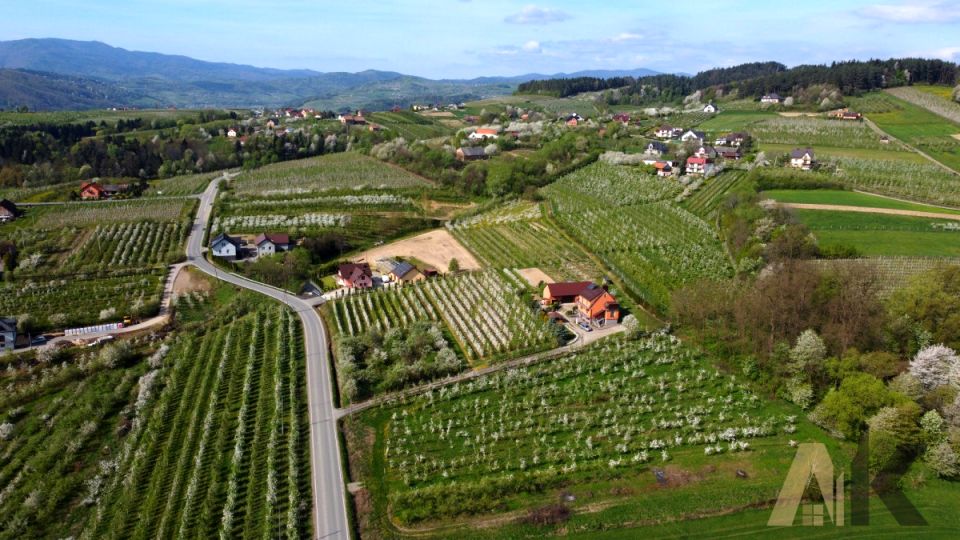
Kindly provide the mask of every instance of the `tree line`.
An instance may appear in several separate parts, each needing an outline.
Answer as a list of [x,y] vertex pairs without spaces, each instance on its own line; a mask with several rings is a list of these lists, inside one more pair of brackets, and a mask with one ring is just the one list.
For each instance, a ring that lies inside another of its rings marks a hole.
[[958,79],[958,66],[954,63],[936,59],[903,58],[899,59],[837,62],[826,65],[801,65],[790,69],[778,62],[762,62],[748,63],[732,67],[711,69],[692,76],[664,74],[641,77],[618,77],[606,79],[587,77],[568,79],[538,80],[523,83],[518,86],[517,94],[540,94],[564,97],[591,91],[617,91],[606,96],[608,100],[613,99],[620,103],[638,104],[675,102],[692,93],[713,88],[728,92],[736,90],[739,96],[758,98],[767,93],[786,93],[813,85],[833,85],[845,94],[854,94],[884,88],[920,83],[954,86]]

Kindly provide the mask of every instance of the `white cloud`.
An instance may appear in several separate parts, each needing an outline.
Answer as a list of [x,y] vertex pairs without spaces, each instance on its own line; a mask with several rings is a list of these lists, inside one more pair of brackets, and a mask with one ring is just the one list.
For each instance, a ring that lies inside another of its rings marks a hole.
[[862,11],[865,16],[883,21],[905,23],[948,23],[960,20],[960,2],[950,1],[921,1],[904,4],[876,4],[868,6]]
[[540,43],[534,40],[530,40],[522,46],[522,50],[526,52],[540,52],[541,48]]
[[639,40],[643,38],[643,36],[639,34],[630,32],[623,32],[612,38],[612,41],[619,43],[629,41],[635,41]]
[[545,24],[564,21],[570,19],[570,15],[562,11],[551,8],[544,8],[533,5],[526,5],[520,12],[505,17],[504,21],[513,24],[529,24],[533,25],[540,24]]
[[934,52],[933,56],[937,58],[949,61],[956,61],[960,60],[960,47],[948,47],[940,49]]

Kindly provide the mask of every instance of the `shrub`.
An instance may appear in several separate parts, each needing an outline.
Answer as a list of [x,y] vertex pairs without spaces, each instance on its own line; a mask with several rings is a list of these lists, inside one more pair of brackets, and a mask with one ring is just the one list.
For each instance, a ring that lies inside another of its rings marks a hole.
[[931,390],[941,386],[960,383],[960,359],[954,350],[941,344],[927,347],[919,351],[910,363],[909,372],[916,377],[927,390]]
[[925,461],[939,476],[947,478],[956,477],[960,472],[960,462],[958,462],[958,457],[951,445],[946,442],[942,442],[933,446],[927,450],[924,456]]

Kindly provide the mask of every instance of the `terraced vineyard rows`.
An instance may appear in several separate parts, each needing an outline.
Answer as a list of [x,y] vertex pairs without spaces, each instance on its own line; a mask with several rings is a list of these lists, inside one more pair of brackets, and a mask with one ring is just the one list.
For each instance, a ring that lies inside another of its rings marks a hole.
[[188,335],[175,343],[155,376],[162,378],[162,391],[139,411],[141,421],[135,422],[95,500],[96,508],[82,538],[215,537],[299,538],[309,536],[307,464],[305,389],[303,383],[304,356],[300,323],[290,311],[277,307],[265,307],[232,322],[223,322],[199,335]]
[[715,211],[723,201],[727,193],[729,192],[746,179],[748,172],[740,170],[729,170],[710,180],[684,201],[683,208],[705,220],[712,220],[715,216]]
[[473,360],[506,354],[541,350],[555,344],[555,339],[547,327],[526,304],[523,292],[526,286],[522,279],[510,270],[490,270],[430,280],[400,287],[351,295],[332,303],[333,323],[338,333],[353,336],[364,333],[374,328],[384,331],[392,328],[405,327],[418,320],[442,320],[454,336],[469,359]]

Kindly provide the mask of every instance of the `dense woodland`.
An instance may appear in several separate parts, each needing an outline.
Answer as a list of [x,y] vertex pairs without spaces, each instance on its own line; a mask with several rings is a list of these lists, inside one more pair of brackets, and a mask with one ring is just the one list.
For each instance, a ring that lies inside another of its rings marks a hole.
[[728,68],[707,70],[691,77],[665,74],[638,78],[584,78],[529,81],[518,86],[518,94],[543,94],[564,97],[583,92],[614,90],[618,92],[605,95],[610,103],[639,105],[653,103],[676,102],[693,93],[716,87],[728,93],[736,90],[741,98],[758,98],[764,94],[775,92],[786,94],[798,89],[818,85],[832,85],[845,94],[857,94],[868,91],[917,83],[953,85],[958,81],[957,64],[940,60],[905,58],[901,59],[837,62],[827,65],[803,65],[788,69],[784,65],[774,62],[750,63]]

